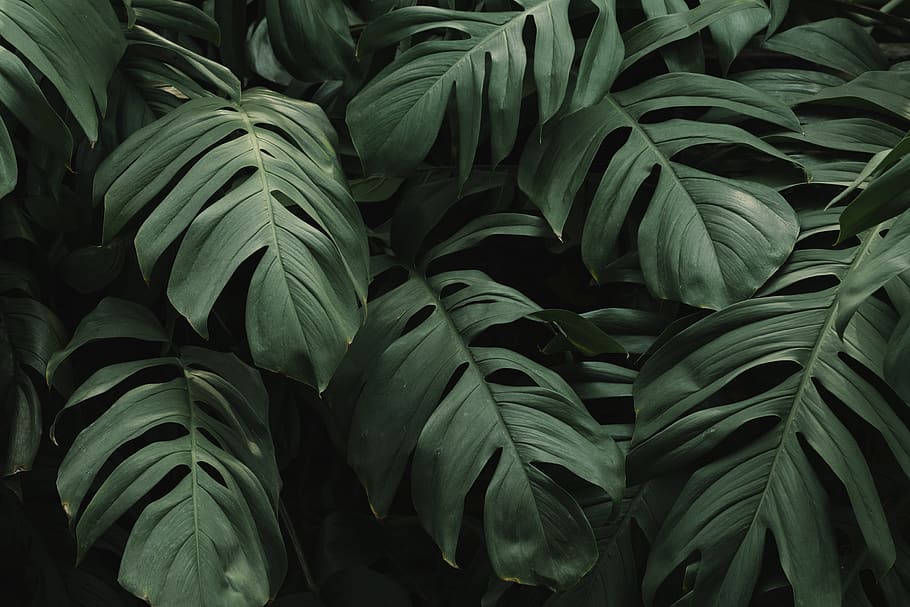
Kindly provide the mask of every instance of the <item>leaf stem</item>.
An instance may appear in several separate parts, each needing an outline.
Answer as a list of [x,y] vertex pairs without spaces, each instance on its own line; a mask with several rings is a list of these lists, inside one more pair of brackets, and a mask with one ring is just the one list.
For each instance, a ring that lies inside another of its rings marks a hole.
[[318,586],[310,568],[289,513],[283,501],[280,497],[278,507],[280,519],[284,526],[287,532],[287,537],[293,548],[302,571],[308,588],[313,593],[318,595]]

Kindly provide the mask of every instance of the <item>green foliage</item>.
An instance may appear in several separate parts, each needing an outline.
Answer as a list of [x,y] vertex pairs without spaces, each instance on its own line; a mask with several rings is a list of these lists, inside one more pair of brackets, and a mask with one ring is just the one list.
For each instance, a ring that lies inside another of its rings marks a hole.
[[910,347],[910,2],[893,1],[648,0],[8,0],[0,3],[0,534],[14,562],[4,569],[3,604],[41,606],[434,606],[644,607],[707,606],[902,607],[910,602],[910,382],[905,368]]

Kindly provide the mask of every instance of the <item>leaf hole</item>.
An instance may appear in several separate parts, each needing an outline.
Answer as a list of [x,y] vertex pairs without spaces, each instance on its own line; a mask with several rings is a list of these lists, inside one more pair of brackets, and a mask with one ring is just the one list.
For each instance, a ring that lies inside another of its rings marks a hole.
[[197,464],[201,470],[216,482],[223,487],[228,488],[227,484],[223,476],[216,468],[209,463],[204,461],[197,461]]
[[399,338],[399,339],[414,330],[426,321],[436,310],[436,304],[429,304],[424,306],[410,317],[406,323]]
[[782,379],[791,377],[803,371],[802,365],[794,361],[776,361],[753,367],[738,375],[726,384],[721,392],[712,396],[711,400],[716,401],[719,397],[726,403],[739,402],[754,398],[764,394],[781,383]]
[[[896,501],[904,491],[903,483],[882,482],[891,472],[900,478],[904,476],[896,459],[881,433],[867,422],[843,401],[831,392],[817,379],[813,378],[813,383],[824,401],[835,415],[843,424],[856,442],[866,461],[872,463],[875,469],[874,479],[881,494],[894,494]],[[910,415],[888,386],[883,383],[876,389],[888,400],[891,410],[900,418],[905,425],[910,425]],[[838,357],[853,368],[864,368],[859,362],[845,354],[840,353]],[[836,489],[842,491],[839,480]]]
[[793,604],[793,595],[788,581],[780,563],[778,546],[773,533],[767,531],[760,570],[752,602],[753,607],[776,607]]
[[[893,411],[902,419],[905,424],[910,425],[910,409],[904,405],[903,401],[885,380],[858,360],[842,350],[837,357],[862,379],[870,384],[876,392],[880,395],[890,404]],[[820,389],[825,389],[822,385]]]
[[445,399],[465,373],[469,366],[466,361],[458,366],[449,379],[440,396],[440,402]]
[[440,290],[439,295],[440,299],[445,299],[451,296],[468,287],[470,285],[465,282],[456,282],[454,283],[450,283],[446,285]]
[[485,378],[487,382],[493,383],[506,386],[523,387],[529,387],[538,385],[526,374],[517,370],[509,368],[500,368],[487,375]]

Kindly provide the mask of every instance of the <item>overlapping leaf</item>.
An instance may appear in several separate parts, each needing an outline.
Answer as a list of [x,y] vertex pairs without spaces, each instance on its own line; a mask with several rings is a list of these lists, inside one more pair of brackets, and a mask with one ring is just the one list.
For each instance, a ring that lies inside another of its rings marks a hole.
[[271,45],[283,66],[301,80],[340,80],[348,74],[354,59],[354,45],[348,26],[343,0],[312,0],[305,2],[294,0],[265,0],[265,10]]
[[53,312],[37,300],[31,278],[22,268],[6,262],[0,262],[0,397],[3,411],[2,428],[5,435],[0,453],[0,475],[6,476],[30,469],[38,450],[43,429],[40,391],[45,390],[39,379],[37,387],[35,378],[43,378],[47,364],[54,352],[60,348],[66,339],[63,327]]
[[151,27],[161,28],[173,32],[179,32],[187,34],[218,44],[220,40],[219,26],[216,21],[201,9],[183,0],[127,0],[126,7],[128,28],[131,29],[138,23]]
[[[60,467],[57,484],[64,507],[75,526],[79,558],[127,511],[143,503],[142,511],[131,530],[120,565],[119,582],[131,592],[154,605],[169,607],[192,605],[259,607],[274,596],[285,574],[285,554],[276,516],[280,483],[268,422],[268,398],[258,373],[232,355],[187,346],[169,356],[120,363],[98,369],[71,395],[61,415],[92,399],[111,395],[117,400],[77,436]],[[56,358],[58,362],[88,342],[119,336],[166,343],[169,337],[145,308],[122,300],[106,300],[80,324],[69,347]],[[174,378],[157,383],[143,382],[143,373],[153,370],[171,372]],[[162,496],[154,492],[160,482],[177,470],[183,474]],[[182,429],[175,439],[154,431],[174,424]],[[117,464],[99,479],[108,460]]]
[[586,514],[591,522],[598,540],[599,559],[594,568],[576,585],[564,592],[556,594],[546,603],[546,607],[598,607],[611,604],[632,606],[641,604],[641,590],[640,581],[643,573],[639,564],[635,548],[636,531],[640,530],[648,541],[653,541],[679,489],[670,482],[654,482],[626,489],[619,508],[602,497],[593,497],[584,504]]
[[[906,474],[910,472],[910,431],[871,377],[882,378],[885,349],[898,317],[890,306],[873,298],[860,307],[841,338],[835,329],[841,288],[784,295],[773,294],[808,278],[829,275],[845,281],[866,262],[871,239],[859,246],[843,250],[798,249],[761,297],[733,305],[698,322],[672,338],[646,362],[635,384],[637,423],[629,462],[631,475],[651,477],[697,464],[718,445],[762,421],[771,427],[754,438],[732,442],[727,453],[700,466],[686,486],[653,545],[643,588],[648,605],[660,584],[678,565],[696,558],[699,565],[691,598],[694,604],[733,607],[749,604],[770,533],[797,604],[813,607],[841,603],[838,551],[828,510],[829,494],[811,460],[816,457],[842,482],[869,555],[869,566],[881,576],[894,563],[895,549],[866,457],[835,409],[842,405],[880,435]],[[735,381],[774,363],[788,363],[791,371],[768,377],[768,385],[742,393]],[[806,215],[806,235],[836,231],[836,211]]]
[[[852,577],[844,592],[844,607],[875,607],[879,605],[890,607],[901,607],[910,593],[910,545],[901,537],[900,526],[893,523],[892,527],[896,541],[897,553],[894,567],[885,575],[872,583],[859,575],[865,560],[862,554],[857,557],[857,562],[848,570]],[[883,597],[884,603],[877,602],[879,596]],[[872,592],[868,592],[870,586],[876,587]]]
[[246,331],[255,364],[323,389],[359,326],[367,278],[366,240],[362,222],[348,191],[336,157],[334,133],[319,107],[262,89],[246,90],[240,103],[211,97],[191,100],[130,137],[101,165],[95,180],[95,199],[105,203],[104,238],[108,241],[147,205],[154,204],[135,237],[141,271],[148,278],[162,253],[183,235],[170,275],[167,294],[174,306],[202,336],[207,334],[207,320],[216,299],[242,262],[259,256],[247,292]]
[[[0,198],[10,193],[17,183],[18,171],[11,135],[17,121],[26,127],[35,137],[67,163],[72,153],[73,140],[68,128],[39,87],[28,63],[54,85],[68,108],[92,143],[98,139],[98,113],[106,111],[108,82],[124,48],[124,40],[114,13],[107,0],[72,0],[64,2],[51,2],[47,0],[18,0],[0,5],[0,37],[11,49],[0,47],[0,104],[12,115],[0,123]],[[94,32],[84,39],[76,35],[77,31]]]
[[654,170],[659,169],[657,182],[638,231],[638,246],[647,285],[655,296],[701,307],[720,308],[750,296],[783,263],[792,248],[798,229],[794,213],[779,193],[753,182],[726,178],[676,162],[673,156],[696,146],[726,144],[747,146],[769,155],[783,157],[780,152],[738,126],[685,119],[646,122],[642,120],[650,111],[684,107],[716,107],[797,130],[800,124],[791,111],[768,96],[738,83],[698,74],[674,73],[657,77],[622,92],[609,94],[594,106],[569,114],[545,129],[539,141],[530,141],[522,157],[518,184],[541,209],[553,229],[560,236],[580,188],[604,142],[614,132],[628,131],[628,138],[611,159],[596,190],[582,233],[582,256],[596,279],[615,255],[618,237],[638,192]]
[[[682,484],[683,478],[660,480],[643,485],[627,486],[619,503],[610,500],[602,493],[587,488],[575,489],[597,539],[599,557],[596,565],[576,584],[565,591],[556,593],[545,603],[545,607],[597,607],[614,604],[633,607],[641,604],[641,580],[644,573],[638,544],[639,534],[648,542],[653,541]],[[636,374],[634,370],[603,362],[587,361],[574,364],[560,370],[582,399],[600,399],[622,397],[631,397]],[[633,426],[611,426],[611,432],[622,448],[627,450]]]
[[[107,0],[70,0],[63,2],[52,2],[48,0],[20,0],[0,5],[0,37],[24,57],[52,82],[90,140],[97,140],[98,114],[106,111],[108,81],[124,49],[124,40],[113,9]],[[80,32],[91,32],[92,36],[79,36]],[[29,84],[21,80],[21,85]]]
[[[781,9],[772,6],[771,10],[762,3],[756,2],[751,6],[722,17],[710,23],[709,28],[716,45],[722,70],[726,73],[732,62],[753,36],[765,28],[772,19],[772,14]],[[696,34],[661,51],[670,71],[703,72],[705,67],[704,51]],[[647,16],[651,19],[667,16],[684,14],[692,11],[684,0],[641,0],[641,6]],[[719,10],[717,6],[703,7],[701,12],[708,13]],[[711,2],[701,1],[700,5],[711,5]],[[736,2],[726,2],[728,6]]]
[[902,213],[910,207],[910,198],[907,194],[906,184],[910,178],[910,133],[885,154],[870,162],[870,182],[843,212],[840,219],[842,239],[848,238]]
[[[474,269],[427,273],[423,270],[430,261],[472,246],[489,235],[542,233],[542,223],[522,214],[500,213],[481,217],[417,257],[418,265],[401,264],[408,272],[406,281],[372,301],[368,321],[354,343],[329,392],[330,401],[342,407],[356,401],[349,433],[348,459],[364,484],[375,513],[386,513],[413,452],[411,494],[420,519],[441,548],[445,559],[454,564],[466,497],[485,467],[498,456],[484,498],[484,531],[493,568],[500,577],[521,583],[565,587],[580,578],[597,560],[595,538],[580,506],[541,464],[560,466],[616,498],[621,486],[620,454],[607,433],[595,422],[568,384],[552,371],[510,349],[474,345],[478,337],[489,328],[515,321],[540,310],[529,298]],[[423,202],[436,212],[455,202],[446,198],[449,188],[440,188],[441,193]],[[525,379],[513,384],[498,377],[515,373]],[[417,223],[417,246],[426,234]],[[474,192],[485,188],[468,181]],[[401,214],[399,221],[407,221],[411,214]],[[405,245],[405,250],[415,251],[420,247]],[[426,217],[441,217],[430,210]]]
[[[495,165],[511,152],[517,136],[528,51],[522,37],[528,22],[532,20],[535,28],[532,69],[541,124],[555,115],[566,97],[576,48],[569,22],[569,0],[521,0],[522,12],[480,12],[456,11],[423,6],[398,9],[373,21],[362,36],[357,50],[364,54],[416,35],[438,30],[460,33],[464,38],[432,38],[413,45],[375,77],[349,104],[346,120],[367,173],[405,174],[425,158],[437,137],[448,103],[454,92],[458,134],[458,162],[460,179],[464,182],[470,171],[479,141],[484,105],[488,107],[492,160]],[[609,89],[623,59],[623,44],[614,18],[614,0],[592,0],[599,13],[580,59],[579,78],[587,84],[574,94],[573,104],[584,105]]]
[[704,57],[697,34],[707,27],[720,32],[719,53],[725,71],[750,36],[745,30],[756,31],[768,22],[768,10],[763,0],[702,0],[697,7],[691,8],[682,0],[640,0],[648,19],[624,32],[625,56],[621,68],[625,70],[652,51],[660,50],[671,71],[686,72],[704,72]]

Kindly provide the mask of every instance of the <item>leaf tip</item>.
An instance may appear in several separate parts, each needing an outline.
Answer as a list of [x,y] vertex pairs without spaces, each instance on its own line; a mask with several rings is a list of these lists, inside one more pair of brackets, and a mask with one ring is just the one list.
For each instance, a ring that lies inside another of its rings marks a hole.
[[372,514],[378,520],[383,520],[386,515],[382,512],[376,509],[376,508],[372,502],[368,497],[368,504]]
[[451,557],[443,551],[442,554],[442,558],[445,563],[455,569],[459,569],[460,571],[460,566],[455,562],[454,557]]

